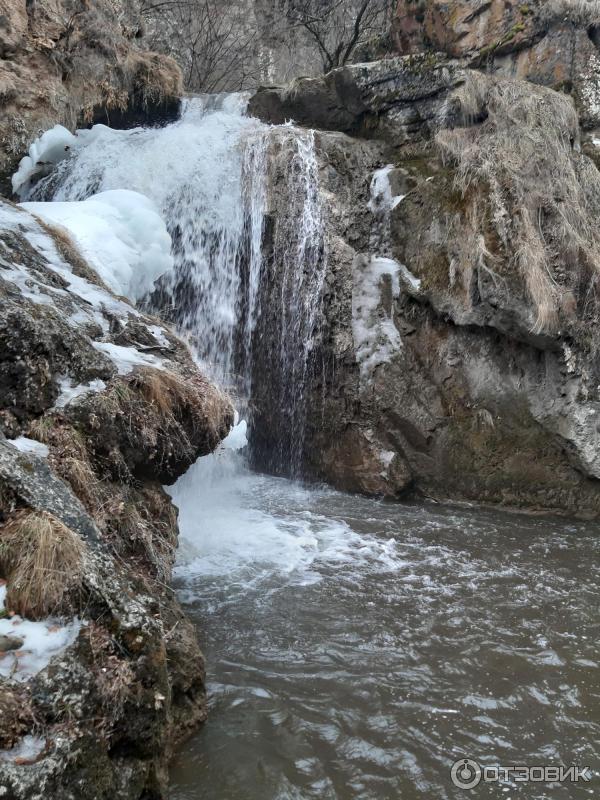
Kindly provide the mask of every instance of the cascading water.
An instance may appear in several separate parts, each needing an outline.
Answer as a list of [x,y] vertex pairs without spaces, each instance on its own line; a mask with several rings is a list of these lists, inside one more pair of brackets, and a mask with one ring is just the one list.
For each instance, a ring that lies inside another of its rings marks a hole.
[[[244,115],[247,95],[197,97],[187,101],[180,121],[163,129],[119,131],[100,126],[79,133],[69,158],[61,162],[50,176],[36,184],[24,200],[80,201],[100,191],[127,188],[151,197],[163,215],[173,242],[174,269],[160,280],[148,302],[187,336],[206,372],[233,394],[244,416],[252,407],[252,381],[258,370],[255,355],[260,348],[277,351],[268,385],[285,422],[280,427],[284,433],[273,454],[265,454],[263,465],[298,474],[300,467],[308,361],[317,331],[325,261],[317,163],[313,133],[288,126],[272,128]],[[276,152],[286,154],[286,166],[277,189],[278,202],[272,199],[271,174]],[[272,242],[267,254],[264,244],[267,213],[271,224]],[[259,322],[264,309],[265,323]]]

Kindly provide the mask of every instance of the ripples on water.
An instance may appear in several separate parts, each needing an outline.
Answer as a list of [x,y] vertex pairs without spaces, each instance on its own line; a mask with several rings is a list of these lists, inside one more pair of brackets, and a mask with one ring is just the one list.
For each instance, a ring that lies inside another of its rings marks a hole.
[[588,784],[479,786],[470,796],[549,798],[590,797],[598,788],[600,728],[599,563],[600,542],[595,526],[430,505],[394,505],[247,473],[229,466],[218,468],[207,458],[177,485],[173,496],[180,507],[184,542],[176,579],[180,598],[197,624],[207,659],[211,712],[208,724],[183,749],[172,769],[174,800],[228,800],[448,798],[469,796],[452,786],[448,767],[459,757],[470,756],[485,764],[576,764],[595,768],[594,782]]

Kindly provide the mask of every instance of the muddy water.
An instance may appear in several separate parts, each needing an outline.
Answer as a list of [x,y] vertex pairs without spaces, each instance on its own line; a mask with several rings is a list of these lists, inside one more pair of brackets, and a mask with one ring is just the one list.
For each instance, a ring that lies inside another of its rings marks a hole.
[[[230,468],[199,474],[207,466],[200,464],[175,489],[185,539],[176,584],[188,612],[197,621],[208,667],[211,715],[207,726],[181,750],[171,773],[174,800],[393,799],[475,797],[572,798],[598,796],[600,757],[600,540],[596,526],[428,505],[395,505],[299,485]],[[595,773],[591,783],[482,785],[468,793],[453,787],[449,767],[456,758],[469,756],[484,765],[553,764],[591,766]]]

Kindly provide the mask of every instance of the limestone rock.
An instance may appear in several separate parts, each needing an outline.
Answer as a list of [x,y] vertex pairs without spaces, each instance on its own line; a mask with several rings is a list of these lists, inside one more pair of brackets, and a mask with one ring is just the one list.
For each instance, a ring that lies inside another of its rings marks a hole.
[[438,0],[399,0],[393,25],[393,38],[399,53],[440,52],[486,71],[533,82],[573,94],[578,106],[583,127],[594,128],[600,124],[600,80],[598,76],[600,32],[600,16],[596,3],[585,1],[578,3],[567,0],[533,0],[525,3],[520,0],[455,0],[449,3]]
[[[2,426],[9,439],[0,434],[0,526],[34,512],[55,519],[85,542],[77,591],[69,595],[68,608],[85,620],[76,641],[25,684],[1,681],[0,710],[3,714],[2,743],[9,748],[33,730],[46,744],[32,763],[4,760],[0,765],[0,787],[14,800],[85,796],[98,800],[135,800],[166,795],[168,760],[176,743],[207,716],[204,663],[192,624],[185,620],[172,591],[168,589],[177,541],[177,513],[160,483],[175,481],[199,455],[209,453],[228,432],[234,419],[230,401],[200,375],[186,346],[157,320],[146,316],[107,289],[63,235],[58,234],[25,211],[3,200],[0,204],[0,357]],[[9,585],[6,603],[10,606],[10,577],[14,565],[1,561],[0,568]],[[0,649],[18,644],[3,641]]]
[[[596,165],[581,152],[578,117],[570,97],[526,81],[481,73],[460,61],[418,54],[347,68],[339,75],[257,93],[255,104],[308,125],[340,126],[345,133],[316,133],[323,201],[327,208],[327,271],[323,298],[324,324],[312,362],[312,392],[304,454],[306,472],[345,489],[395,497],[411,493],[596,517],[600,514],[598,365],[595,322],[599,309],[595,286],[600,179]],[[360,362],[356,337],[356,310],[369,296],[373,340],[383,336],[366,372]],[[372,286],[359,277],[374,257],[388,259],[387,276],[373,271]],[[375,175],[387,184],[387,200],[373,200]],[[529,217],[541,228],[527,228]],[[316,96],[330,98],[317,107]]]

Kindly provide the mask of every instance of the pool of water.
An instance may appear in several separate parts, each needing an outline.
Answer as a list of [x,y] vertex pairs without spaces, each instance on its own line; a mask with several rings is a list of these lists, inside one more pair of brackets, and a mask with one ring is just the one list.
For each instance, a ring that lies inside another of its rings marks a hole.
[[[324,800],[481,797],[576,798],[597,795],[600,783],[600,539],[596,525],[440,506],[391,504],[249,473],[232,456],[203,458],[175,487],[173,495],[181,510],[182,545],[175,583],[186,610],[196,623],[207,662],[210,699],[210,721],[180,751],[172,769],[172,795],[175,800]],[[578,765],[592,768],[592,782],[519,784],[513,778],[465,792],[452,785],[451,763],[465,756],[485,765]]]

